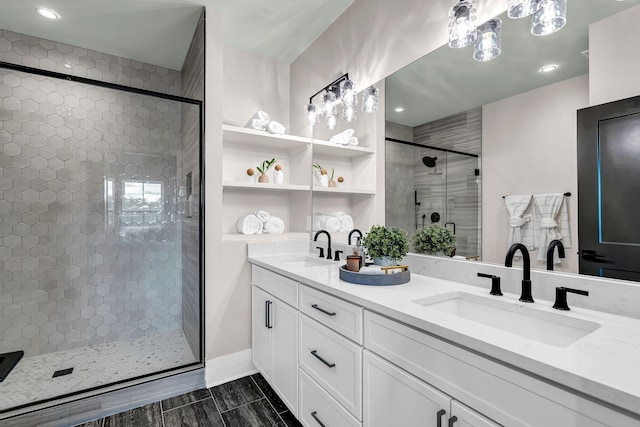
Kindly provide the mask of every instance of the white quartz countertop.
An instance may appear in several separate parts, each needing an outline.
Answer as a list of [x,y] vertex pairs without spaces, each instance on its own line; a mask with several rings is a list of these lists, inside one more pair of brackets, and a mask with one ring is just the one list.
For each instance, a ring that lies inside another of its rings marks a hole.
[[[638,417],[640,413],[640,320],[571,306],[572,297],[579,298],[584,297],[570,294],[568,298],[571,311],[562,312],[552,308],[553,302],[536,299],[535,304],[525,304],[518,301],[519,295],[509,294],[494,297],[489,295],[490,282],[485,288],[419,275],[412,273],[410,282],[404,285],[382,287],[357,285],[340,280],[338,266],[344,262],[338,262],[325,266],[302,267],[291,265],[292,255],[248,257],[250,262],[286,276],[305,284],[450,341],[527,372],[544,378],[633,413]],[[527,310],[536,310],[599,323],[601,327],[568,346],[558,347],[527,339],[520,336],[427,308],[412,301],[457,291],[493,298],[520,306]],[[297,254],[293,256],[299,259],[306,255]],[[310,259],[316,255],[309,254]]]

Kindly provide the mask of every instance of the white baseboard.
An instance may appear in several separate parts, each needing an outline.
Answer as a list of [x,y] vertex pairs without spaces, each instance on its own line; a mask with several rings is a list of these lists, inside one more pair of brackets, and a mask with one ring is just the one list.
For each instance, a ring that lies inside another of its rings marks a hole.
[[254,366],[251,359],[251,348],[241,351],[209,360],[205,361],[205,381],[207,389],[251,374],[259,372]]

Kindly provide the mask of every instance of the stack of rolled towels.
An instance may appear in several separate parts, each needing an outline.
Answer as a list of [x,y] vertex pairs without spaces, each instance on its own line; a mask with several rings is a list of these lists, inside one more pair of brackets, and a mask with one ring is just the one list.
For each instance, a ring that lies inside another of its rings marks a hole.
[[335,212],[326,214],[317,213],[313,215],[313,231],[325,230],[332,232],[344,232],[351,231],[354,227],[354,223],[352,217],[343,212]]
[[271,214],[263,210],[258,210],[253,213],[243,216],[238,220],[237,227],[238,232],[242,234],[283,234],[285,226],[283,220],[277,217],[269,215]]
[[358,145],[359,143],[358,138],[354,136],[354,130],[350,128],[331,137],[328,142],[330,142],[342,145]]
[[271,120],[269,116],[266,112],[262,111],[258,111],[250,118],[245,127],[250,128],[257,130],[266,131],[273,134],[284,134],[286,130],[285,126],[278,122]]

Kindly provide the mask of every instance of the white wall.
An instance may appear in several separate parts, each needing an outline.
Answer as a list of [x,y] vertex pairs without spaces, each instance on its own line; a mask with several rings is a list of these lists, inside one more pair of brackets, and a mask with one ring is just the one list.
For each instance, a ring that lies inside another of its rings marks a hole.
[[279,122],[289,129],[289,112],[290,96],[289,81],[289,65],[264,57],[245,52],[225,45],[223,60],[223,95],[224,99],[223,112],[223,123],[238,126],[244,126],[252,115],[259,110],[267,112],[272,120]]
[[[578,272],[577,195],[577,130],[576,110],[588,107],[588,75],[583,75],[483,106],[482,165],[482,246],[483,262],[504,263],[507,238],[507,215],[502,196],[517,194],[561,192],[571,192],[569,208],[573,248],[566,251],[566,257],[558,271]],[[532,252],[532,265],[544,269],[544,265],[533,261],[538,252]]]
[[640,70],[640,25],[640,5],[638,5],[591,25],[589,29],[589,58],[590,80],[589,84],[590,96],[590,105],[596,105],[630,97],[640,95],[640,79],[638,78]]

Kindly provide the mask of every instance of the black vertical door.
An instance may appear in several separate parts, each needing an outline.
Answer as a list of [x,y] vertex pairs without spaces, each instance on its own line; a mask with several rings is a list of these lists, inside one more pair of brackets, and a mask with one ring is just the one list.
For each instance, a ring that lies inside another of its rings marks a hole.
[[578,111],[578,193],[579,263],[580,273],[606,277],[640,281],[640,96],[583,109]]

